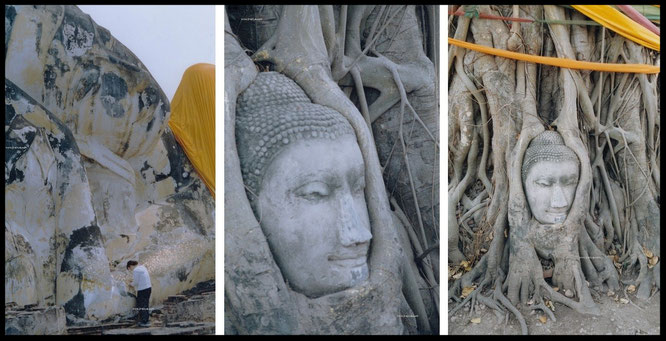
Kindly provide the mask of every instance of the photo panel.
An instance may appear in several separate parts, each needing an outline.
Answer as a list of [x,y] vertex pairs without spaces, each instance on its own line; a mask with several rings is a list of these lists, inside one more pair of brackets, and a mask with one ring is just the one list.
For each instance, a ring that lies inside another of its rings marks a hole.
[[448,7],[448,230],[448,334],[660,334],[660,269],[659,92],[659,5],[461,5]]
[[117,334],[215,334],[215,133],[215,6],[147,6],[5,5],[5,334]]
[[225,5],[224,57],[225,61],[224,152],[225,190],[224,225],[224,334],[440,334],[439,164],[439,5],[308,5]]

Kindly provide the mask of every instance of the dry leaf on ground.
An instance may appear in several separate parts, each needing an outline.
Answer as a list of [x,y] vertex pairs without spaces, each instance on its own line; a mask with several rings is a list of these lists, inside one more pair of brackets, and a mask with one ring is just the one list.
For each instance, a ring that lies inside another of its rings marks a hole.
[[546,300],[545,303],[545,305],[551,309],[553,311],[555,311],[554,305],[552,301],[548,300]]
[[659,257],[658,256],[654,256],[650,258],[648,262],[648,267],[651,268],[655,266],[658,262],[659,261]]
[[643,248],[643,252],[644,254],[647,258],[651,258],[653,257],[653,253],[649,250],[645,248]]
[[461,267],[456,265],[457,266],[449,266],[448,268],[449,274],[449,280],[453,279],[457,279],[461,277],[463,273]]
[[462,289],[461,298],[465,298],[466,297],[474,291],[475,287],[476,286],[468,286],[470,287],[465,287]]

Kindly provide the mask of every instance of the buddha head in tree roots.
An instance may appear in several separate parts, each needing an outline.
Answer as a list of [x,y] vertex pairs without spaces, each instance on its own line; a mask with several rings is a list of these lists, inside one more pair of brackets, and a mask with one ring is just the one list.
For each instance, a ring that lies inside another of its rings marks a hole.
[[309,297],[318,297],[350,288],[368,279],[367,255],[372,237],[364,193],[365,183],[364,161],[352,127],[340,113],[330,108],[312,103],[305,93],[294,81],[277,72],[264,72],[259,74],[251,85],[239,96],[237,109],[236,136],[242,175],[254,213],[263,230],[274,258],[283,275],[292,289]]
[[526,196],[532,215],[539,223],[549,225],[563,223],[567,216],[573,202],[579,178],[580,164],[576,154],[568,147],[564,143],[562,136],[557,131],[544,131],[532,140],[525,153],[522,168],[522,179]]

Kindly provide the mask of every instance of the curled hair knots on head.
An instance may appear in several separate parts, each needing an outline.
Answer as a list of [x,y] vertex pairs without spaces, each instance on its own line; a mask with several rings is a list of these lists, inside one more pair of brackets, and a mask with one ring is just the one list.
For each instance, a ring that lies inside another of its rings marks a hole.
[[561,162],[569,160],[575,161],[578,164],[580,164],[579,160],[574,151],[565,145],[563,138],[557,131],[544,131],[533,139],[526,150],[523,161],[521,175],[522,173],[522,181],[524,182],[531,168],[536,164],[543,161]]
[[258,74],[253,82],[238,98],[236,116],[236,139],[244,184],[255,194],[257,194],[266,169],[277,153],[293,142],[310,139],[335,139],[346,134],[355,135],[353,129],[347,120],[338,112],[328,107],[312,103],[303,90],[292,80],[278,72],[264,72]]

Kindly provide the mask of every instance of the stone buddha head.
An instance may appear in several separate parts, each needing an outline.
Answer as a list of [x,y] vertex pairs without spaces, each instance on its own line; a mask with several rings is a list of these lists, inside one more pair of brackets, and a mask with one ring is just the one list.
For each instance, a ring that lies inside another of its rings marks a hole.
[[273,256],[285,279],[293,290],[309,297],[318,297],[350,288],[368,279],[367,255],[372,237],[364,193],[365,183],[364,161],[352,127],[340,113],[330,108],[312,103],[305,93],[294,81],[277,72],[264,72],[259,74],[251,85],[239,96],[236,119],[236,138],[243,179],[254,212],[266,237]]
[[532,140],[525,153],[522,168],[522,179],[528,204],[534,218],[541,224],[555,224],[564,222],[573,202],[579,178],[579,161],[575,153],[564,144],[564,140],[557,131],[544,131]]

